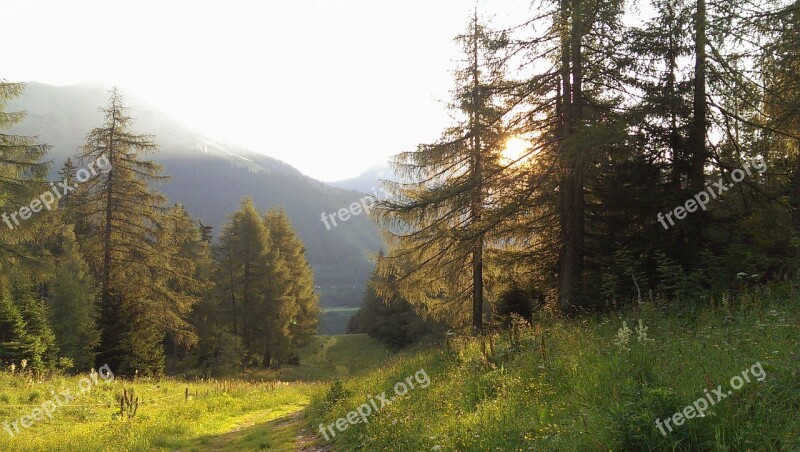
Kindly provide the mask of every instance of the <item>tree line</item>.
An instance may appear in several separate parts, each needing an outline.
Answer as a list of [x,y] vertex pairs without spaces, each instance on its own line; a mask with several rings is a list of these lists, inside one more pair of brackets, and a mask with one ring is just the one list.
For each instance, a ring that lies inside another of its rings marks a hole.
[[[385,183],[392,196],[373,211],[389,247],[379,259],[372,285],[384,301],[402,297],[422,316],[480,332],[491,315],[517,305],[523,311],[549,305],[571,315],[612,308],[634,300],[683,300],[700,292],[721,293],[754,284],[794,277],[800,269],[800,62],[800,2],[793,0],[672,1],[668,0],[540,0],[518,27],[494,28],[475,13],[465,33],[456,38],[463,48],[450,107],[455,123],[436,141],[397,155],[392,162],[398,180]],[[731,189],[666,230],[657,220],[722,178]],[[734,182],[730,173],[757,159],[768,169]],[[528,142],[525,152],[514,156],[506,149],[511,139]],[[647,19],[631,21],[626,11],[653,12]]]
[[[112,90],[103,123],[89,132],[79,153],[66,161],[58,174],[65,193],[58,192],[57,208],[44,210],[15,228],[0,228],[0,364],[26,362],[38,371],[83,369],[106,364],[118,375],[160,375],[167,371],[202,369],[209,373],[242,366],[279,366],[293,360],[294,352],[317,332],[319,309],[312,274],[303,246],[283,209],[272,208],[262,216],[247,198],[223,228],[216,244],[212,239],[212,229],[199,223],[179,204],[171,205],[156,187],[167,179],[161,166],[146,157],[158,149],[152,136],[135,134],[120,93]],[[29,137],[0,134],[0,209],[15,211],[56,185],[47,181],[46,146]],[[7,129],[23,119],[23,113],[5,111],[5,101],[21,94],[25,85],[0,81],[0,129]],[[100,161],[107,163],[107,170],[85,179],[80,172]]]

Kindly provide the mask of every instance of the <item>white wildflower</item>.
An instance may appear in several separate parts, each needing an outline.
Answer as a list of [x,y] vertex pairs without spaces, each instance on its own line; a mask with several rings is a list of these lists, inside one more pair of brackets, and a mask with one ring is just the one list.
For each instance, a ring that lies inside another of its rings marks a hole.
[[640,318],[637,328],[636,327],[637,341],[640,343],[651,342],[655,340],[648,338],[647,334],[648,328],[644,325],[642,320]]
[[627,326],[627,322],[623,321],[623,326],[618,331],[613,343],[622,350],[629,350],[628,346],[632,330]]

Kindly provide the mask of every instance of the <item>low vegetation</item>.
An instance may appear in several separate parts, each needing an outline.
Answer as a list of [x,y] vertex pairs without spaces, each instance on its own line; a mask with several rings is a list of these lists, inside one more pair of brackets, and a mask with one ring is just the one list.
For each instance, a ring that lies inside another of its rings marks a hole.
[[[510,330],[492,335],[483,342],[473,339],[452,339],[448,350],[428,350],[398,356],[380,370],[351,379],[339,387],[318,393],[311,404],[309,428],[317,431],[319,423],[329,424],[366,401],[366,396],[391,391],[394,385],[423,367],[432,381],[427,389],[415,390],[369,417],[369,424],[357,424],[338,434],[334,440],[337,450],[449,450],[468,451],[507,450],[796,450],[800,445],[800,423],[795,415],[800,408],[800,309],[800,295],[790,288],[756,290],[735,299],[710,299],[678,309],[665,303],[647,302],[625,312],[572,321],[544,314],[537,315],[532,327],[518,320]],[[690,419],[663,436],[654,421],[672,416],[720,385],[727,391],[730,379],[759,362],[767,375],[762,383],[754,379],[709,409],[703,418]],[[629,336],[623,331],[623,321],[630,329]]]
[[[243,372],[230,372],[230,376],[209,380],[161,379],[139,378],[133,380],[116,377],[107,382],[102,378],[85,393],[80,392],[80,381],[84,378],[92,379],[91,375],[41,377],[29,367],[4,368],[0,373],[0,450],[94,451],[119,450],[143,451],[242,450],[294,451],[302,428],[301,413],[311,399],[324,391],[326,381],[371,371],[393,355],[379,342],[364,335],[319,336],[311,343],[299,349],[300,364],[279,369],[262,369]],[[19,424],[19,419],[52,400],[65,389],[77,398],[53,411],[52,419],[45,416],[27,429]],[[132,400],[133,408],[119,402],[125,393]],[[16,421],[19,432],[11,424]]]
[[[46,418],[12,437],[5,430],[0,435],[0,450],[96,451],[127,450],[133,451],[166,450],[293,450],[291,446],[296,432],[292,432],[288,443],[284,433],[271,422],[302,409],[310,397],[322,388],[317,383],[258,383],[242,381],[206,381],[189,383],[174,379],[132,381],[118,379],[106,384],[102,383],[56,411],[51,419]],[[0,376],[0,419],[11,422],[53,398],[51,392],[78,387],[79,377],[59,378],[41,381],[29,377],[13,376],[5,373]],[[125,390],[132,390],[139,401],[138,411],[132,418],[121,415],[119,400]]]

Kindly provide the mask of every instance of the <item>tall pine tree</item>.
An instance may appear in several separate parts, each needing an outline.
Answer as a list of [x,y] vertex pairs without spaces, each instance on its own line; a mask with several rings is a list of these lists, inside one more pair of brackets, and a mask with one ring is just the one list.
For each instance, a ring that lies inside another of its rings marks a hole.
[[[429,307],[434,316],[463,325],[469,320],[475,333],[482,331],[484,311],[484,256],[488,240],[487,224],[491,223],[488,207],[491,193],[496,186],[491,185],[489,176],[499,172],[498,162],[507,137],[501,119],[504,110],[498,100],[502,91],[505,60],[498,55],[505,42],[504,35],[489,30],[480,24],[476,13],[466,34],[458,38],[467,57],[462,68],[458,71],[454,102],[451,108],[460,115],[458,124],[447,129],[440,140],[432,144],[420,145],[416,151],[403,153],[395,157],[394,166],[401,179],[401,183],[386,183],[393,197],[382,203],[375,216],[384,227],[389,247],[386,258],[379,262],[379,273],[386,277],[397,275],[395,282],[404,298]],[[378,288],[379,294],[390,290]]]
[[85,168],[107,159],[110,170],[101,172],[80,185],[75,200],[76,209],[82,222],[79,239],[81,248],[100,287],[100,317],[101,339],[97,363],[107,364],[122,376],[131,374],[158,375],[164,371],[164,338],[168,333],[190,344],[195,339],[186,316],[197,299],[172,286],[170,281],[179,281],[181,287],[194,278],[194,269],[176,256],[175,236],[164,233],[168,219],[164,196],[154,190],[152,184],[165,180],[160,165],[141,157],[156,150],[156,145],[150,136],[133,134],[130,130],[132,122],[125,109],[121,95],[113,89],[107,107],[101,110],[105,113],[105,123],[89,133],[80,156],[80,165]]

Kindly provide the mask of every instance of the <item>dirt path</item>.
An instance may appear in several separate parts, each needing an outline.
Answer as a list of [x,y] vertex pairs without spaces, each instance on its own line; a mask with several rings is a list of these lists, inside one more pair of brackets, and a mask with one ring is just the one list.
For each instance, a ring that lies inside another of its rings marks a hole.
[[312,431],[304,426],[302,408],[298,410],[263,423],[264,417],[269,418],[269,413],[261,412],[251,413],[244,417],[236,428],[215,438],[203,446],[187,450],[218,451],[265,450],[285,452],[329,452],[333,450],[331,444],[326,444]]
[[[322,441],[317,435],[305,428],[300,428],[296,440],[296,452],[329,452],[333,450],[332,446],[328,444],[321,444]],[[295,422],[300,423],[299,412],[292,415],[295,416]]]

